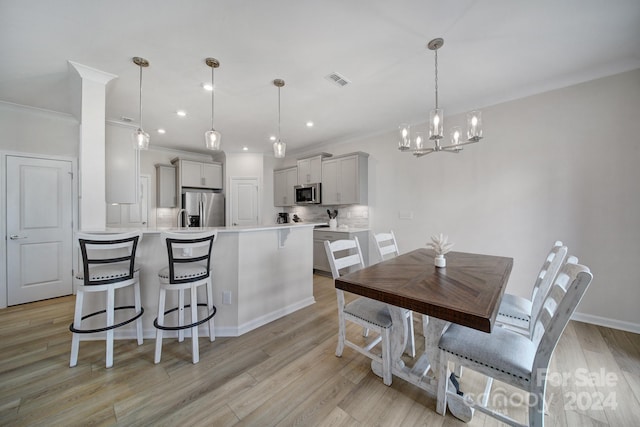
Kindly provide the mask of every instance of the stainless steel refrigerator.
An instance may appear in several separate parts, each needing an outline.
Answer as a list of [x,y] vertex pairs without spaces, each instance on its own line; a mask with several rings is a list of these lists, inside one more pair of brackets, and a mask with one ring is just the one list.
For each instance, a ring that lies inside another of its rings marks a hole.
[[217,227],[225,225],[224,198],[224,194],[217,192],[205,190],[198,190],[192,189],[186,190],[182,190],[182,207],[185,211],[185,215],[181,217],[182,225],[188,227]]

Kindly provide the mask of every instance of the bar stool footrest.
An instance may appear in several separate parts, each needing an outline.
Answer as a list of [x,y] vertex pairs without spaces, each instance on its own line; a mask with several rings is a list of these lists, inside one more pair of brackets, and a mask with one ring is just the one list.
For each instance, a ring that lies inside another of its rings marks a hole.
[[[85,334],[91,333],[104,332],[113,329],[115,329],[130,323],[136,320],[142,316],[145,308],[141,307],[141,311],[135,316],[122,322],[113,325],[95,329],[79,329],[74,327],[72,322],[69,326],[69,330],[74,333],[78,333]],[[102,314],[106,314],[106,310],[101,310],[86,315],[81,318],[82,320]],[[122,306],[118,307],[114,307],[114,310],[133,309],[135,310],[136,306]]]
[[[157,317],[154,320],[153,324],[155,328],[165,330],[178,330],[189,329],[198,326],[207,322],[212,318],[213,318],[217,311],[217,307],[213,306],[212,311],[208,316],[198,322],[186,325],[178,326],[169,326],[159,325]],[[179,307],[175,307],[164,312],[165,316],[170,313],[179,310]],[[203,303],[198,303],[197,306],[203,307],[207,307],[207,304]],[[184,306],[184,308],[191,307],[190,304]]]

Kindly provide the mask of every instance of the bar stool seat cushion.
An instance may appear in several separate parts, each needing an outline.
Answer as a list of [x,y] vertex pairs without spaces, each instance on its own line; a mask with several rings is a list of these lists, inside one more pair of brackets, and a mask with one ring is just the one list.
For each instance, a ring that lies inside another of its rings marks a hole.
[[343,311],[353,316],[383,328],[390,328],[392,324],[391,316],[387,307],[384,303],[364,297],[361,297],[346,305]]
[[[90,281],[94,281],[114,279],[129,276],[129,270],[128,266],[124,265],[122,266],[104,266],[92,267],[90,270]],[[84,280],[84,272],[81,268],[78,272],[77,270],[75,277],[79,280]],[[134,269],[134,273],[139,272],[139,268],[136,266]]]
[[[206,278],[208,273],[206,267],[204,266],[193,264],[188,265],[176,265],[174,270],[175,278],[180,280],[189,279],[196,279],[199,277]],[[169,283],[170,279],[170,271],[169,267],[165,267],[159,271],[158,275],[162,283]]]
[[528,338],[505,328],[495,327],[491,334],[481,333],[476,330],[452,323],[439,341],[439,349],[495,370],[526,381],[530,381],[534,359],[536,354],[536,345]]

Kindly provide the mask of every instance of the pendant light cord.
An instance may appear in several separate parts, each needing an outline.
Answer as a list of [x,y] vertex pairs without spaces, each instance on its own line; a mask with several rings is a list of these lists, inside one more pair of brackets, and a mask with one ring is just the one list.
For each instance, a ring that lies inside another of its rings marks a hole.
[[140,127],[142,130],[142,70],[143,66],[139,66],[140,71],[139,80],[139,111]]
[[215,67],[211,66],[212,72],[212,76],[211,80],[212,84],[212,88],[211,103],[212,107],[211,126],[212,130],[214,130],[214,71]]
[[437,48],[435,51],[435,109],[438,109],[438,52]]
[[278,87],[278,142],[282,141],[281,140],[281,125],[280,127],[281,118],[280,99],[280,91],[281,87]]

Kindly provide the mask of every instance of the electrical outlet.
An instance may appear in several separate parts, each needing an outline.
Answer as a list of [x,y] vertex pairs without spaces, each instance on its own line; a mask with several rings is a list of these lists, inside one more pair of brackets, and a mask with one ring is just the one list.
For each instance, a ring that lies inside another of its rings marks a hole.
[[229,305],[232,304],[232,295],[231,291],[223,291],[222,299],[223,304]]

